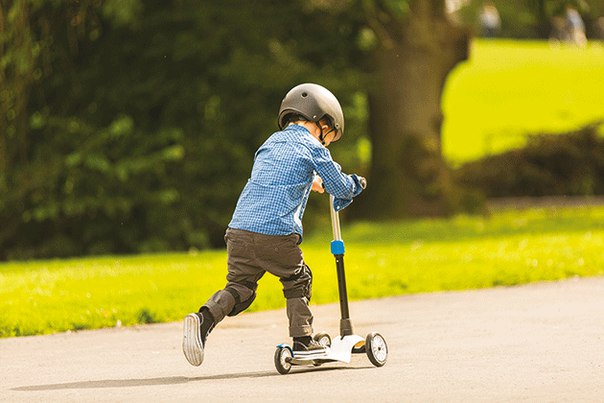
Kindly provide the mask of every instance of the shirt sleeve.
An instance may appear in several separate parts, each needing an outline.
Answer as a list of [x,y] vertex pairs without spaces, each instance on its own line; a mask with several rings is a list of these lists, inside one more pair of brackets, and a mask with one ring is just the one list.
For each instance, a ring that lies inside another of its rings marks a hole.
[[317,147],[313,152],[313,162],[316,172],[322,179],[326,191],[334,196],[334,208],[338,211],[343,209],[352,203],[353,199],[363,191],[357,175],[348,175],[342,172],[341,166],[333,160],[328,149],[324,147]]

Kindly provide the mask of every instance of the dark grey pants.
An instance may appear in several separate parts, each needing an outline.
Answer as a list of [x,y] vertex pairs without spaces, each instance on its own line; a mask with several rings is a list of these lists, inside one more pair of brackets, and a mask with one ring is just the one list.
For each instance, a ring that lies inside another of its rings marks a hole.
[[297,337],[311,335],[313,318],[309,305],[312,287],[312,273],[304,262],[302,252],[298,245],[299,238],[297,234],[282,236],[273,236],[228,228],[225,237],[228,255],[228,265],[227,284],[225,288],[215,293],[203,306],[208,309],[214,318],[216,323],[220,322],[226,316],[234,316],[248,308],[255,298],[256,294],[257,283],[266,271],[279,278],[283,286],[283,292],[286,299],[287,314],[289,321],[289,331],[290,337]]

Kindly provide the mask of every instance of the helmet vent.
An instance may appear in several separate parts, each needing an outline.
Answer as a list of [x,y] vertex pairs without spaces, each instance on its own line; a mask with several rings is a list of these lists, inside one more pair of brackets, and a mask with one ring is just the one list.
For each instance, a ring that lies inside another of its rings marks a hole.
[[303,96],[301,97],[307,97],[308,95],[308,93],[307,92],[303,92],[301,95]]

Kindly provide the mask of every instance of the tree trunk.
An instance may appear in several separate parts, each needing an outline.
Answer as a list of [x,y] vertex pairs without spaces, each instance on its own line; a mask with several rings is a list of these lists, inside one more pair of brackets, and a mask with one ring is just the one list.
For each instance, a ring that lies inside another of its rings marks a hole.
[[[27,109],[35,66],[34,45],[30,27],[28,2],[22,1],[9,6],[0,3],[0,53],[5,59],[0,69],[0,99],[2,103],[0,107],[0,171],[6,173],[11,167],[14,159],[20,159],[20,163],[26,163],[29,145],[29,117]],[[8,16],[12,15],[12,19]]]
[[360,208],[362,215],[373,218],[398,218],[413,215],[445,215],[451,208],[451,182],[448,168],[441,154],[441,127],[443,119],[441,107],[441,97],[446,77],[457,63],[467,58],[469,35],[467,31],[453,25],[444,13],[444,1],[431,1],[419,0],[411,3],[411,13],[402,21],[382,27],[388,35],[374,55],[375,85],[369,96],[370,119],[369,126],[373,149],[369,187]]
[[[4,94],[0,94],[0,175],[5,174],[8,167],[7,133],[8,95],[4,95],[9,91],[6,91],[7,85],[5,70],[5,66],[0,66],[0,88],[4,89]],[[5,55],[7,47],[5,43],[6,39],[7,28],[6,17],[7,13],[4,4],[0,2],[0,33],[3,37],[0,37],[0,55]]]

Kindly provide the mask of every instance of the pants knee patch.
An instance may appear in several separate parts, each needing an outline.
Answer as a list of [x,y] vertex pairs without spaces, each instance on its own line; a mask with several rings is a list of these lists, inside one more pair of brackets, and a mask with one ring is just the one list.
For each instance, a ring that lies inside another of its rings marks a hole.
[[251,295],[248,297],[242,300],[241,295],[235,288],[227,286],[225,289],[225,291],[232,295],[235,300],[235,304],[233,308],[226,316],[235,316],[247,309],[253,302],[256,297],[256,286],[252,287],[251,285],[245,284],[244,285],[247,289],[251,291]]
[[312,272],[308,266],[304,265],[302,269],[297,273],[293,276],[281,280],[285,284],[291,282],[295,283],[292,287],[288,287],[283,290],[284,295],[286,299],[295,298],[305,298],[310,301],[312,293]]

